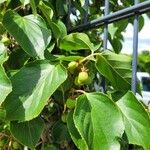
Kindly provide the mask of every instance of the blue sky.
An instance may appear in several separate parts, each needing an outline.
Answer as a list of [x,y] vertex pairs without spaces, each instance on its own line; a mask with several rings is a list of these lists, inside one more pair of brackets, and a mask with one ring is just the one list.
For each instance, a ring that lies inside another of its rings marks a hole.
[[[139,33],[139,40],[138,49],[139,53],[144,50],[149,50],[150,52],[150,19],[149,19],[145,16],[144,15],[145,20],[145,24],[143,28]],[[133,47],[132,49],[133,45],[132,47],[133,43],[133,26],[129,24],[125,33],[124,34],[125,41],[123,43],[123,48],[122,53],[132,54],[132,51]]]

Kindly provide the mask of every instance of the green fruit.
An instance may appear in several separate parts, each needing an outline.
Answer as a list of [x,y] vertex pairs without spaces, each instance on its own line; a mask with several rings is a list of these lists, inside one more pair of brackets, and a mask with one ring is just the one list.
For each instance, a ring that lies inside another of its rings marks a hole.
[[67,114],[65,113],[63,114],[62,114],[61,118],[62,122],[66,123],[67,121]]
[[66,106],[71,109],[73,109],[75,106],[75,100],[70,98],[68,98],[66,102]]
[[83,71],[79,73],[78,78],[78,83],[79,83],[83,84],[87,82],[89,78],[88,73],[84,71]]
[[13,142],[12,147],[15,149],[19,149],[19,144],[17,142]]
[[74,83],[76,86],[80,86],[80,84],[78,82],[78,77],[76,77]]
[[5,144],[5,140],[0,140],[0,147],[3,147]]
[[1,42],[5,44],[5,45],[9,45],[10,43],[10,39],[8,37],[4,36],[3,35]]
[[78,67],[78,63],[75,61],[73,61],[69,63],[68,65],[68,69],[72,74],[77,67]]

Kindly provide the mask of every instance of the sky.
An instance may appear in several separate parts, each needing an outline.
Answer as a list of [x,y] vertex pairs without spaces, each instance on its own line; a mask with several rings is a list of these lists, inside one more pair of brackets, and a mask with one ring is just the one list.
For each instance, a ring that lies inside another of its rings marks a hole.
[[[143,28],[139,33],[139,37],[138,52],[140,53],[144,50],[149,50],[150,52],[150,19],[148,17],[144,16],[145,20],[145,23]],[[125,33],[124,34],[125,41],[123,43],[123,48],[122,53],[132,54],[133,44],[133,26],[130,24],[129,24]]]

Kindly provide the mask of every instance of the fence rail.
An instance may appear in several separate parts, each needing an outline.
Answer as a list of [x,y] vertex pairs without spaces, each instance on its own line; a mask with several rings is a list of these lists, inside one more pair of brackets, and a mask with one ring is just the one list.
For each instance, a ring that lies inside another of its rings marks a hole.
[[80,32],[88,30],[94,28],[102,26],[106,24],[107,21],[107,24],[113,23],[113,22],[117,21],[131,17],[135,16],[136,14],[140,15],[145,13],[149,11],[150,11],[150,0],[148,0],[148,1],[137,4],[128,8],[126,8],[124,9],[113,13],[105,16],[99,19],[94,20],[90,22],[88,22],[73,28],[68,31],[69,32]]
[[[95,28],[102,26],[104,26],[104,31],[103,46],[104,50],[107,49],[108,35],[108,24],[121,20],[131,17],[134,17],[134,23],[133,28],[134,26],[133,35],[133,47],[132,72],[132,79],[131,88],[134,94],[136,94],[137,84],[137,75],[136,77],[137,69],[138,51],[138,40],[139,22],[139,16],[149,11],[150,11],[150,0],[148,0],[144,2],[139,3],[139,0],[134,0],[134,5],[132,6],[116,12],[109,14],[109,0],[105,0],[105,3],[104,16],[98,19],[88,22],[88,18],[87,20],[88,14],[89,0],[85,0],[85,2],[84,9],[86,10],[84,15],[86,18],[84,19],[83,24],[80,25],[69,30],[68,32],[80,32]],[[105,79],[103,79],[102,82],[103,92],[106,92],[106,88]]]

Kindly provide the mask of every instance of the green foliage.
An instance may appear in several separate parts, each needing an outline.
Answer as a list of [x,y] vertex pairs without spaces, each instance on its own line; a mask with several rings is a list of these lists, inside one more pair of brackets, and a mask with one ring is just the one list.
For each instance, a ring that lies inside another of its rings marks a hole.
[[60,42],[60,48],[66,50],[70,50],[68,51],[73,50],[79,50],[86,49],[93,50],[94,48],[93,44],[91,43],[89,37],[84,33],[73,33],[71,34],[70,34],[64,37]]
[[[16,13],[12,11],[7,11],[5,15],[4,16],[3,23],[5,27],[9,32],[10,34],[14,36],[14,37],[18,43],[22,48],[25,52],[27,52],[30,56],[34,57],[38,57],[42,59],[44,58],[44,51],[49,43],[51,39],[51,31],[48,29],[47,28],[43,19],[39,16],[27,15],[29,16],[22,17]],[[21,34],[21,39],[20,37]],[[10,23],[11,21],[11,25]]]
[[96,63],[96,67],[100,73],[104,76],[110,81],[112,85],[116,90],[121,90],[119,89],[125,90],[129,90],[131,86],[130,84],[131,80],[127,80],[131,78],[131,61],[130,57],[124,56],[126,55],[121,55],[115,54],[111,52],[105,52],[101,54],[103,55],[99,55]]
[[[118,150],[120,149],[120,145],[118,140],[122,135],[124,131],[124,127],[122,119],[121,114],[113,101],[109,99],[106,95],[99,93],[86,93],[78,98],[77,101],[76,107],[73,114],[73,118],[74,124],[81,137],[81,138],[86,144],[86,149],[102,150],[103,149],[114,149]],[[71,135],[76,137],[76,132],[75,135]],[[78,140],[76,145],[78,146]],[[70,123],[69,121],[68,124]],[[75,142],[76,144],[76,139]]]
[[[31,148],[34,148],[35,146],[38,142],[40,135],[41,135],[44,128],[44,122],[39,118],[37,118],[30,121],[24,122],[19,123],[14,121],[10,123],[10,130],[13,136],[17,139],[18,139],[18,141],[25,145],[27,145]],[[16,147],[16,144],[15,145]]]
[[[0,149],[17,149],[21,150],[26,146],[31,149],[44,150],[71,150],[75,149],[86,150],[122,150],[133,145],[135,150],[139,148],[150,149],[149,138],[150,140],[150,119],[147,107],[140,103],[130,90],[131,86],[131,57],[120,54],[122,46],[123,37],[122,33],[126,28],[129,22],[132,23],[132,19],[114,23],[109,26],[109,40],[112,46],[113,51],[103,50],[102,45],[102,28],[93,29],[85,33],[68,33],[68,28],[81,24],[85,11],[85,0],[72,1],[71,10],[68,10],[68,0],[22,0],[18,1],[10,0],[7,1],[3,0],[0,3]],[[102,5],[102,1],[91,0],[89,8],[89,20],[100,17],[103,12]],[[133,4],[133,1],[122,1],[122,5],[118,4],[118,0],[114,0],[110,2],[110,10],[113,12]],[[149,66],[149,58],[144,53],[140,58],[140,62],[144,62],[144,66]],[[102,93],[102,75],[106,80],[106,94]],[[72,13],[76,19],[70,18],[69,22],[67,13]],[[140,29],[144,25],[144,21],[141,17],[140,24]]]
[[138,70],[143,72],[147,72],[150,73],[150,52],[145,50],[146,51],[143,51],[140,55],[139,53],[138,60]]
[[59,64],[50,64],[50,62],[46,61],[36,61],[34,62],[29,64],[25,66],[12,77],[11,80],[13,88],[13,90],[10,94],[6,99],[4,105],[4,106],[6,110],[6,115],[8,120],[14,120],[25,121],[30,120],[38,116],[46,104],[48,99],[61,84],[66,80],[67,76],[65,68]]
[[10,92],[11,92],[12,88],[11,83],[5,72],[4,67],[3,69],[3,64],[7,59],[8,58],[7,55],[7,51],[5,46],[1,43],[0,44],[0,92],[1,90],[0,95],[0,106],[2,103]]
[[[144,149],[146,150],[150,149],[149,137],[150,135],[150,117],[143,107],[141,105],[137,100],[133,93],[131,92],[129,92],[117,102],[117,104],[121,110],[123,115],[124,125],[125,123],[125,129],[129,142],[132,143],[143,146]],[[142,131],[142,135],[141,133]]]

